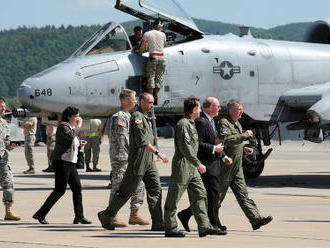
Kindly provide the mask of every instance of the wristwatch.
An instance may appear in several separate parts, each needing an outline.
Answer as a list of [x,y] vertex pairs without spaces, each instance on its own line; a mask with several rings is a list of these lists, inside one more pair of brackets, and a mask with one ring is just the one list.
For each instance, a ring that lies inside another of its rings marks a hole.
[[156,148],[156,151],[154,153],[157,157],[159,153],[159,152]]

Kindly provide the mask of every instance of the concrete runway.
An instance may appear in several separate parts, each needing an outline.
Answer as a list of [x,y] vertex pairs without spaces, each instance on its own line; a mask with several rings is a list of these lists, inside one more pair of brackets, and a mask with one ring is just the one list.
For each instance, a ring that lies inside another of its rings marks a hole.
[[[3,215],[0,216],[0,247],[36,247],[40,248],[61,247],[156,247],[233,247],[277,247],[330,247],[330,147],[328,143],[316,146],[299,141],[293,142],[284,142],[284,146],[273,145],[274,150],[267,162],[262,176],[257,179],[248,181],[250,197],[255,200],[262,214],[274,216],[273,222],[257,231],[253,231],[248,221],[239,207],[232,193],[228,192],[220,214],[222,223],[228,226],[228,236],[210,236],[203,238],[199,238],[195,221],[191,219],[190,224],[192,231],[184,238],[164,238],[164,232],[151,232],[149,227],[131,226],[113,231],[103,230],[95,214],[107,206],[109,191],[107,187],[110,168],[108,150],[108,144],[103,144],[100,157],[100,173],[90,173],[80,170],[83,187],[84,215],[94,223],[90,225],[73,225],[73,209],[70,190],[63,196],[46,217],[50,225],[41,225],[30,216],[40,207],[52,190],[54,182],[52,173],[44,173],[40,170],[47,168],[46,147],[36,147],[34,150],[37,174],[33,175],[25,175],[21,172],[27,168],[22,147],[11,152],[11,163],[15,178],[15,198],[14,211],[23,218],[18,222],[3,221]],[[166,196],[171,165],[157,162],[160,173],[163,190],[163,204]],[[160,140],[160,150],[172,158],[173,154],[173,140]],[[127,203],[118,214],[121,219],[128,221],[129,206]],[[186,193],[179,204],[180,210],[189,205]],[[140,208],[143,216],[150,218],[146,203]],[[4,215],[4,207],[1,207],[0,213]]]

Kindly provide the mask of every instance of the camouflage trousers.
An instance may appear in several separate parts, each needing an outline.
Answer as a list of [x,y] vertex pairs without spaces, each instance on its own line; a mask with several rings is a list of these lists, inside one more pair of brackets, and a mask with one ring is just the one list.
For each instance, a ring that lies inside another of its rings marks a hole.
[[87,142],[87,143],[84,148],[85,158],[85,163],[88,164],[90,163],[91,159],[91,155],[93,154],[92,162],[95,167],[98,163],[100,150],[100,138],[98,137],[85,137],[85,139]]
[[[120,186],[126,170],[127,168],[128,163],[127,162],[123,164],[117,163],[111,163],[112,170],[111,173],[111,178],[112,186],[109,201],[109,206],[112,199],[113,199],[115,194],[118,190]],[[135,193],[132,195],[130,204],[130,208],[133,209],[137,209],[143,204],[145,187],[143,181],[141,181]]]
[[151,89],[158,88],[160,89],[162,86],[163,77],[165,70],[166,66],[164,57],[162,56],[152,56],[154,57],[149,57],[146,68],[146,74],[148,82],[147,83],[147,88]]
[[55,136],[50,136],[52,137],[47,136],[47,142],[46,140],[47,146],[47,150],[48,166],[49,168],[53,168],[52,164],[52,160],[50,159],[51,155],[54,150],[55,144]]
[[5,152],[2,158],[0,158],[0,183],[3,190],[3,200],[4,204],[11,203],[13,202],[14,185],[13,184],[13,176],[9,162],[9,159],[8,152]]
[[33,151],[32,147],[34,146],[35,140],[36,140],[35,135],[28,135],[26,136],[25,137],[24,149],[25,151],[25,157],[28,164],[29,168],[34,168],[34,162]]

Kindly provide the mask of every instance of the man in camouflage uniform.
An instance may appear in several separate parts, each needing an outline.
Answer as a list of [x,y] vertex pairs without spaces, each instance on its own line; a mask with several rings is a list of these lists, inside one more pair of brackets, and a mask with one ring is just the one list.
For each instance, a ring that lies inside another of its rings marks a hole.
[[25,142],[24,143],[25,157],[27,161],[29,169],[23,172],[25,174],[33,174],[35,173],[34,162],[33,151],[32,146],[33,148],[36,139],[37,123],[37,118],[35,117],[29,117],[31,118],[26,118],[24,124],[23,122],[22,126],[24,129]]
[[[110,204],[116,192],[118,191],[128,164],[129,135],[129,124],[131,116],[129,112],[133,109],[136,103],[136,94],[134,91],[127,89],[123,89],[120,94],[119,97],[121,105],[121,109],[111,117],[108,133],[109,133],[110,154],[111,166],[111,176],[112,186],[108,204]],[[129,224],[134,225],[136,224],[141,225],[150,225],[149,221],[143,219],[138,213],[139,208],[143,204],[144,196],[144,183],[141,181],[137,188],[136,192],[132,196],[130,206],[131,211],[129,219]],[[128,225],[116,217],[114,219],[115,227],[125,227]]]
[[101,223],[103,228],[110,230],[115,230],[115,217],[120,209],[136,191],[142,180],[144,182],[147,193],[147,199],[152,221],[152,225],[151,230],[156,231],[164,230],[163,223],[163,216],[161,204],[162,196],[162,192],[158,170],[154,161],[153,154],[157,155],[164,163],[168,162],[168,159],[166,155],[160,152],[153,146],[154,140],[151,123],[147,115],[153,107],[154,99],[152,95],[148,93],[142,93],[139,98],[140,105],[138,110],[134,112],[131,116],[129,128],[129,142],[128,163],[127,168],[119,188],[116,192],[108,207],[104,210],[98,213],[98,217]]
[[154,96],[155,101],[155,105],[157,105],[158,97],[158,93],[162,86],[163,76],[166,66],[166,62],[164,56],[164,48],[166,44],[166,35],[162,31],[162,25],[159,21],[155,21],[153,25],[153,30],[146,32],[143,36],[142,41],[139,52],[141,55],[148,47],[149,55],[148,61],[146,66],[147,86],[147,91]]
[[[91,119],[90,122],[90,128],[85,134],[85,139],[88,143],[84,146],[85,160],[86,168],[86,172],[92,172],[90,171],[99,172],[102,170],[98,168],[97,167],[97,166],[99,158],[100,149],[100,145],[102,142],[101,129],[101,125],[102,123],[100,119]],[[93,165],[93,169],[91,169],[89,165],[90,164],[92,153],[93,155],[93,160],[92,158]]]
[[57,127],[56,126],[48,125],[50,126],[46,126],[46,132],[47,138],[46,142],[47,146],[47,152],[48,164],[48,168],[44,169],[43,172],[54,172],[54,167],[53,169],[52,161],[50,158],[55,146],[55,136]]
[[3,190],[3,200],[5,207],[5,220],[12,220],[17,221],[21,219],[20,217],[15,215],[11,210],[13,202],[14,185],[13,184],[13,176],[9,162],[9,155],[8,151],[13,149],[18,146],[14,143],[10,143],[9,137],[10,131],[6,121],[1,117],[4,115],[6,108],[6,102],[4,98],[0,98],[0,183]]
[[185,236],[184,232],[180,231],[176,220],[176,215],[177,205],[185,190],[187,190],[191,208],[198,226],[199,237],[203,237],[207,235],[221,235],[226,234],[218,228],[213,228],[210,223],[207,211],[207,193],[201,178],[200,173],[203,174],[206,172],[206,168],[197,157],[198,148],[199,144],[198,139],[198,134],[196,129],[194,120],[199,118],[201,110],[199,100],[194,97],[189,97],[184,102],[184,109],[185,117],[178,122],[175,129],[175,135],[174,139],[175,145],[175,153],[172,162],[172,172],[168,189],[164,210],[164,219],[165,237],[183,237]]
[[243,152],[246,154],[253,154],[253,149],[248,147],[244,147],[244,141],[253,136],[253,132],[250,130],[243,132],[241,124],[237,121],[241,118],[243,111],[243,107],[242,103],[236,100],[230,100],[227,105],[228,115],[220,120],[218,133],[220,139],[224,140],[225,146],[225,153],[232,158],[232,165],[228,165],[222,162],[220,174],[219,207],[223,201],[229,186],[231,188],[241,208],[252,225],[253,230],[256,230],[272,221],[272,216],[264,217],[261,216],[254,201],[248,197],[247,187],[244,178],[242,164]]

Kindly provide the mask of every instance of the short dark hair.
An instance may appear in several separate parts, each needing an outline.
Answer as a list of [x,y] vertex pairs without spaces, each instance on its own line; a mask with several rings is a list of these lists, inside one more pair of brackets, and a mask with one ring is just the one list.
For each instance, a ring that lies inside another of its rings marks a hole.
[[160,20],[156,20],[153,24],[153,28],[155,29],[159,29],[163,27],[162,22],[161,24]]
[[71,106],[69,106],[63,111],[61,120],[65,122],[69,122],[69,117],[71,117],[75,115],[79,114],[79,109],[75,107]]
[[135,35],[138,31],[143,30],[141,26],[136,26],[135,25],[134,30]]
[[187,116],[189,116],[192,112],[195,107],[197,107],[200,100],[197,98],[193,96],[191,96],[187,98],[184,101],[184,114]]
[[141,102],[141,100],[147,100],[148,96],[153,96],[153,95],[147,92],[144,92],[140,94],[139,97],[139,102]]
[[6,102],[6,100],[4,98],[0,97],[0,101],[4,102],[5,104]]
[[123,99],[129,98],[134,94],[136,94],[136,92],[132,90],[128,89],[122,89],[120,93],[119,98],[121,100],[125,100]]
[[235,99],[231,99],[227,104],[227,108],[228,110],[231,109],[235,108],[237,104],[238,105],[243,105],[241,101],[240,103],[240,101]]

